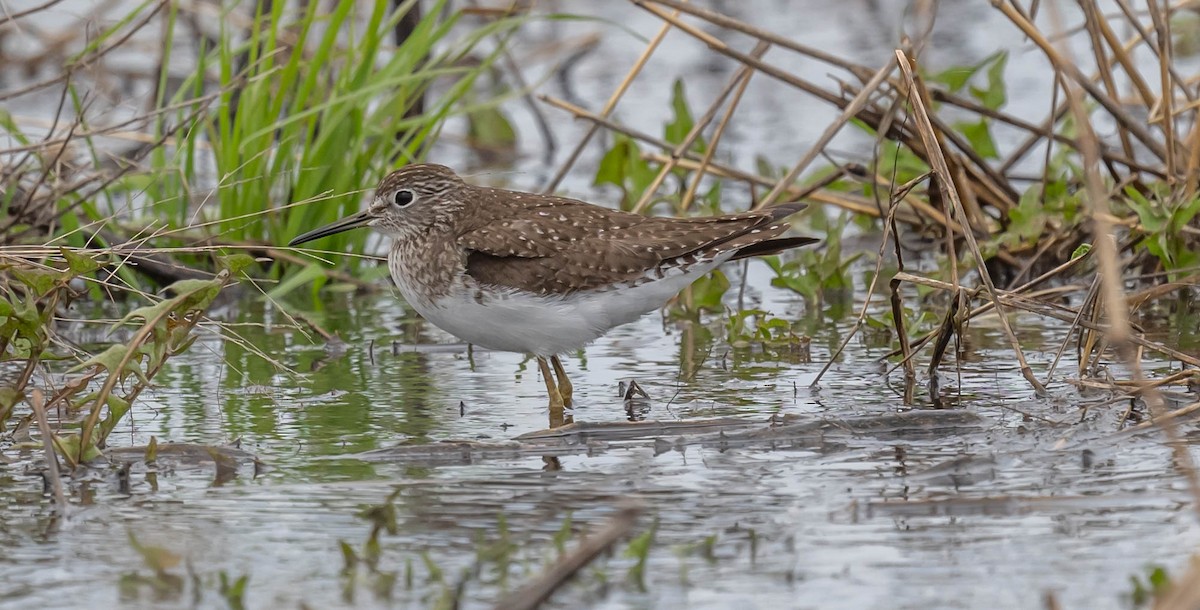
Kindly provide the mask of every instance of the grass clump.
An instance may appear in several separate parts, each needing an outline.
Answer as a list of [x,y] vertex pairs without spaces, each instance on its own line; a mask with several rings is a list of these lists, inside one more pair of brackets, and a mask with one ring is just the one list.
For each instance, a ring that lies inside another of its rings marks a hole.
[[[391,167],[421,160],[451,116],[475,115],[497,102],[476,92],[479,77],[492,71],[509,37],[526,18],[520,15],[490,19],[479,27],[461,28],[463,12],[447,10],[447,2],[339,2],[329,11],[311,2],[297,11],[288,3],[254,2],[223,5],[219,15],[199,15],[176,3],[148,3],[138,6],[85,47],[78,60],[91,59],[160,19],[167,35],[157,68],[148,110],[123,123],[95,128],[87,75],[62,81],[59,123],[41,142],[13,116],[0,116],[0,129],[15,146],[0,154],[22,155],[3,168],[3,242],[11,243],[61,242],[77,248],[129,244],[177,249],[167,255],[186,268],[212,268],[211,256],[182,248],[237,246],[277,262],[305,264],[303,260],[274,248],[300,232],[357,210],[363,196]],[[336,252],[362,252],[367,236],[347,234],[329,243]],[[186,42],[179,32],[203,17],[216,31],[201,30]],[[127,151],[114,150],[109,139],[115,134],[144,143]],[[133,284],[138,279],[126,269],[122,279]],[[68,149],[73,163],[60,162]]]

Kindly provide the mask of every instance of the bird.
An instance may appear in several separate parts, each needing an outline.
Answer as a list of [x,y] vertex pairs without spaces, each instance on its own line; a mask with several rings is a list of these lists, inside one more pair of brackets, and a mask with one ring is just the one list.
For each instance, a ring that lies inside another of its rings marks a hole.
[[691,283],[726,262],[780,252],[820,241],[812,237],[783,236],[790,226],[783,220],[807,206],[796,201],[747,212],[705,217],[655,217],[621,211],[570,198],[473,185],[442,164],[410,164],[391,172],[380,181],[368,205],[361,211],[293,238],[290,247],[365,226],[392,238],[387,260],[390,275],[404,300],[427,321],[470,344],[488,349],[529,354],[536,358],[553,410],[572,406],[574,390],[558,355],[577,351],[614,328],[659,309]]

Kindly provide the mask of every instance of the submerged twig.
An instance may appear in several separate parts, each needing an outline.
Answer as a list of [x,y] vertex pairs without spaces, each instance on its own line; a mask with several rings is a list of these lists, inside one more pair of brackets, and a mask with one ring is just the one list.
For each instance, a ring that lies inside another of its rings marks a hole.
[[66,516],[68,507],[60,472],[59,465],[54,447],[53,434],[50,428],[46,411],[44,396],[40,389],[35,388],[31,392],[29,403],[36,417],[40,434],[42,438],[47,468],[47,476],[55,501],[57,512],[60,516]]
[[599,530],[582,540],[578,546],[532,580],[501,599],[494,607],[498,610],[530,610],[539,606],[575,574],[631,531],[641,510],[639,506],[627,505],[622,508]]

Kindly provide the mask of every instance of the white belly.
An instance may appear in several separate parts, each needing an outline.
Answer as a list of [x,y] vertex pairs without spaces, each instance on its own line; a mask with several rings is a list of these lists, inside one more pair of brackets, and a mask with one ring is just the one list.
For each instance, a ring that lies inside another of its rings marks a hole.
[[561,296],[540,296],[509,289],[502,292],[486,292],[484,298],[476,299],[477,289],[457,281],[449,294],[433,301],[424,300],[399,278],[394,277],[402,294],[411,306],[426,319],[443,330],[469,343],[490,349],[548,356],[578,350],[616,326],[630,322],[647,313],[661,308],[671,298],[696,279],[715,268],[728,257],[696,265],[684,272],[674,269],[661,279],[599,291],[583,291]]

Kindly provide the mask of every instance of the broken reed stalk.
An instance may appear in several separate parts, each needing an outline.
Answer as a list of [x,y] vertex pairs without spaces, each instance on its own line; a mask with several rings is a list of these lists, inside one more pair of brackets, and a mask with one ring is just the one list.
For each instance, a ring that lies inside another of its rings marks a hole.
[[[1080,326],[1081,321],[1087,308],[1086,304],[1092,300],[1099,287],[1099,277],[1095,277],[1084,301],[1084,306],[1080,306],[1077,317],[1071,323],[1068,329],[1065,337],[1047,371],[1046,376],[1046,383],[1049,384],[1058,365],[1062,357],[1070,343],[1071,338],[1077,329],[1083,332]],[[1084,360],[1081,356],[1078,360],[1079,366],[1080,377],[1083,377],[1083,372],[1085,369]]]
[[[1000,291],[998,300],[1005,307],[1019,310],[1067,323],[1071,323],[1078,318],[1078,310],[1034,299],[1016,292]],[[1180,351],[1161,343],[1149,340],[1138,334],[1130,334],[1127,340],[1133,344],[1159,353],[1169,359],[1176,360],[1188,365],[1200,368],[1200,358]],[[929,287],[948,292],[956,291],[957,285],[905,272],[900,272],[895,275],[900,280]],[[1108,330],[1106,325],[1085,319],[1079,319],[1078,323],[1080,327],[1102,332]],[[931,333],[913,345],[918,345],[936,333]],[[979,315],[980,306],[971,312],[972,317]],[[988,302],[988,309],[994,308],[994,302]]]
[[[839,357],[854,336],[856,336],[866,318],[877,283],[882,274],[884,255],[889,239],[898,240],[898,236],[892,233],[895,228],[894,213],[900,207],[895,203],[919,184],[929,178],[930,174],[926,173],[898,188],[891,196],[892,200],[891,211],[883,226],[883,233],[874,271],[857,318],[854,325],[828,359],[808,387],[816,388],[821,379]],[[903,315],[893,317],[897,322],[897,334],[901,337],[902,349],[907,348],[907,337],[903,322]],[[895,295],[895,278],[891,285]],[[915,381],[915,374],[906,377]],[[910,398],[907,390],[905,398]]]
[[[967,216],[942,152],[919,92],[918,86],[907,57],[901,51],[897,51],[896,56],[909,88],[909,99],[917,129],[925,145],[930,163],[941,194],[948,199],[954,214],[958,215],[960,221]],[[986,267],[986,261],[971,230],[966,230],[962,233],[975,259],[977,271],[991,299],[996,305],[1001,323],[1017,358],[1022,374],[1039,395],[1044,395],[1046,391],[1026,361],[1020,344],[1012,329],[1002,305],[999,301],[998,292]]]
[[563,556],[547,569],[519,588],[501,599],[494,607],[498,610],[532,610],[548,600],[553,593],[567,582],[580,570],[589,564],[598,556],[631,532],[641,509],[633,505],[628,505],[621,508],[602,528],[581,540],[575,549]]

